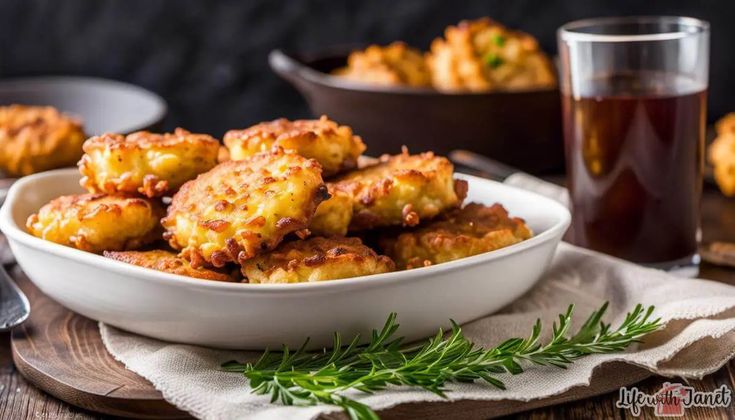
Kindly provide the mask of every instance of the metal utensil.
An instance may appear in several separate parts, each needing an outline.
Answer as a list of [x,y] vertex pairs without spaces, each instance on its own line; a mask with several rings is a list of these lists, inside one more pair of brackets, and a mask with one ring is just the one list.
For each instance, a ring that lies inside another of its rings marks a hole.
[[0,265],[0,331],[5,331],[9,330],[25,321],[30,314],[30,305],[28,300],[24,293],[17,286],[4,268]]
[[487,177],[502,181],[514,174],[523,172],[522,171],[471,151],[463,150],[453,150],[448,155],[450,160],[456,164],[464,166],[481,173]]
[[[0,232],[0,265],[6,266],[15,263],[15,259],[8,245],[6,238]],[[16,180],[12,178],[0,178],[0,206],[4,201],[7,193],[10,187]]]
[[502,163],[482,155],[466,150],[453,150],[448,155],[450,160],[456,164],[469,168],[479,173],[480,176],[500,181],[506,184],[512,185],[520,188],[530,190],[555,200],[568,207],[570,203],[568,191],[564,188],[560,186],[544,180]]
[[[13,262],[12,255],[8,250],[6,242],[5,244],[0,244],[0,284],[0,331],[5,331],[9,330],[25,321],[30,314],[30,305],[28,299],[15,283],[2,265]],[[4,202],[7,191],[14,180],[8,179],[2,179],[0,182],[0,205]]]

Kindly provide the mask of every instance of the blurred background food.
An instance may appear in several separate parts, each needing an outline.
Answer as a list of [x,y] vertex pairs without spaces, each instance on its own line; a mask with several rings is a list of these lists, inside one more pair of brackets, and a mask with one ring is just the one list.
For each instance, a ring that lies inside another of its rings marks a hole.
[[351,52],[347,60],[347,66],[333,70],[332,74],[359,82],[389,86],[402,85],[417,87],[431,87],[431,75],[426,61],[421,51],[410,47],[399,40],[386,46],[372,45],[363,50],[358,50]]
[[714,178],[721,191],[728,196],[735,196],[735,113],[729,113],[717,122],[715,126],[717,136],[709,148],[708,153],[709,162],[714,166]]
[[331,73],[360,83],[394,86],[429,87],[446,92],[534,89],[541,89],[556,86],[556,77],[551,60],[539,47],[538,42],[529,34],[508,29],[501,24],[486,17],[474,20],[464,20],[455,26],[448,26],[444,32],[444,38],[439,37],[432,42],[430,51],[425,54],[398,40],[385,47],[372,45],[365,49],[352,51],[347,59],[347,66],[334,69]]
[[[572,20],[596,16],[656,14],[692,16],[710,21],[714,30],[712,34],[711,93],[709,103],[710,123],[734,109],[730,92],[735,91],[735,78],[729,76],[735,64],[735,55],[730,53],[730,42],[735,36],[734,3],[723,1],[695,2],[684,0],[627,0],[596,2],[581,0],[562,0],[550,2],[475,0],[456,2],[429,0],[379,0],[362,2],[297,0],[204,1],[200,0],[66,0],[62,2],[43,0],[7,0],[0,3],[3,24],[0,30],[0,78],[55,74],[95,76],[134,83],[161,95],[170,105],[162,130],[171,131],[178,126],[219,138],[229,129],[248,126],[282,116],[291,119],[314,117],[299,93],[271,72],[267,62],[267,53],[276,48],[292,51],[318,51],[328,46],[383,45],[399,40],[423,51],[429,50],[432,41],[443,33],[445,28],[458,22],[488,16],[504,25],[530,34],[537,39],[542,51],[553,57],[557,54],[555,30],[561,25]],[[344,124],[336,115],[327,114]],[[398,153],[400,145],[391,152]]]
[[130,133],[135,130],[160,128],[160,124],[166,112],[166,104],[159,96],[138,86],[106,79],[68,76],[41,76],[0,79],[0,176],[18,177],[57,168],[75,165],[82,155],[82,144],[88,136],[108,132]]
[[456,25],[447,27],[444,38],[438,38],[433,41],[427,59],[431,73],[433,87],[446,91],[470,91],[538,89],[556,86],[556,76],[550,59],[540,48],[535,38],[529,34],[508,29],[502,25],[487,18],[481,18],[473,21],[463,21]]
[[[83,1],[12,0],[0,3],[0,14],[6,18],[0,32],[0,106],[14,103],[1,88],[17,78],[51,75],[93,76],[130,82],[160,95],[169,105],[150,97],[131,106],[123,98],[112,101],[74,89],[21,103],[50,104],[78,119],[82,115],[87,136],[109,131],[127,133],[154,125],[155,131],[171,131],[179,125],[221,139],[226,131],[283,116],[290,119],[314,117],[324,113],[360,132],[371,145],[371,154],[396,153],[404,143],[412,150],[430,149],[445,154],[458,147],[476,151],[534,173],[563,172],[563,157],[558,93],[552,89],[501,95],[498,86],[553,85],[548,64],[556,56],[555,30],[565,22],[586,17],[627,14],[661,14],[686,15],[706,19],[719,29],[712,34],[711,84],[708,116],[712,122],[733,108],[728,92],[735,87],[735,80],[727,75],[735,60],[726,47],[735,32],[728,19],[735,7],[727,2],[692,3],[681,0],[628,1],[605,3],[570,0],[542,3],[469,0],[459,3],[411,0],[399,2],[381,0],[363,3],[253,0],[249,2],[184,0]],[[333,50],[343,54],[340,62],[319,62],[327,72],[346,65],[349,52],[358,48],[349,77],[369,74],[377,83],[430,84],[459,94],[414,96],[340,91],[329,86],[319,89],[313,78],[298,85],[303,95],[268,69],[268,53],[277,48],[311,57]],[[150,116],[145,126],[130,126],[130,110]],[[114,121],[125,122],[129,129],[98,130]],[[80,103],[88,107],[84,112],[69,110]],[[487,90],[498,94],[460,94]],[[227,159],[226,149],[220,149],[220,159]],[[50,99],[64,99],[62,104],[51,103]],[[79,102],[78,97],[95,98]]]
[[80,119],[60,113],[57,109],[47,106],[32,106],[12,105],[0,107],[0,170],[10,176],[23,176],[38,172],[61,167],[74,165],[82,155],[82,144],[86,139]]

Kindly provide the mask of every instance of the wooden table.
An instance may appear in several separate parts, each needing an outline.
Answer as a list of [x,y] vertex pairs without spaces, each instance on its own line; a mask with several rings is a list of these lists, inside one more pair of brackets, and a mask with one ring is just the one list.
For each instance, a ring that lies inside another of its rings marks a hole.
[[[106,418],[97,414],[74,407],[40,391],[25,381],[19,374],[13,364],[9,344],[9,334],[0,334],[0,419],[70,419],[81,420]],[[633,418],[629,412],[614,407],[618,397],[617,391],[601,396],[529,411],[515,416],[522,419],[553,418]],[[735,242],[735,199],[726,199],[712,187],[706,186],[702,206],[702,219],[704,242],[719,240]],[[735,361],[731,361],[718,371],[698,381],[690,381],[690,385],[699,390],[713,390],[724,384],[735,390]],[[702,263],[700,277],[735,285],[735,269],[729,269]],[[735,407],[727,409],[709,409],[699,408],[687,410],[687,418],[716,419],[735,419]],[[656,393],[667,379],[659,377],[652,377],[637,385],[640,390],[649,394]],[[442,409],[443,413],[426,413],[447,417],[464,418],[463,413]],[[641,418],[655,418],[651,409],[644,409]],[[401,418],[401,411],[391,411],[388,417]],[[473,403],[481,407],[482,402]]]

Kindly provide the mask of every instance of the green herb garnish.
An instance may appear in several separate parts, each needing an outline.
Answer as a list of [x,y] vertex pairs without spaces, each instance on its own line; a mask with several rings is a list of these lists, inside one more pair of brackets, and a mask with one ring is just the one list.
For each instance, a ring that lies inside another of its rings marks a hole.
[[342,407],[352,419],[378,419],[377,415],[370,407],[344,395],[343,391],[354,390],[370,393],[382,390],[390,385],[419,387],[446,398],[445,383],[480,381],[505,390],[504,384],[496,375],[505,373],[518,374],[531,364],[564,368],[575,360],[588,354],[618,352],[661,326],[660,319],[651,319],[654,306],[645,309],[638,304],[618,328],[613,330],[601,320],[608,306],[606,302],[601,308],[593,312],[574,335],[569,336],[573,305],[552,325],[552,338],[545,344],[540,343],[541,323],[538,319],[528,338],[512,338],[491,349],[484,349],[470,342],[463,334],[460,326],[452,321],[451,333],[445,338],[442,330],[424,343],[412,346],[401,346],[402,338],[393,338],[399,327],[395,312],[390,315],[381,331],[374,330],[368,344],[358,345],[360,337],[355,337],[348,345],[344,345],[339,334],[335,332],[333,349],[314,352],[305,351],[308,339],[300,349],[294,352],[284,347],[282,352],[265,352],[256,363],[227,362],[223,366],[224,370],[244,374],[250,381],[254,393],[271,395],[271,402],[279,401],[287,405],[304,405],[329,404]]
[[503,59],[496,54],[494,53],[488,53],[484,58],[485,64],[493,69],[495,69],[501,65],[503,64]]
[[499,47],[503,47],[505,43],[505,37],[499,34],[495,34],[492,38],[493,43]]

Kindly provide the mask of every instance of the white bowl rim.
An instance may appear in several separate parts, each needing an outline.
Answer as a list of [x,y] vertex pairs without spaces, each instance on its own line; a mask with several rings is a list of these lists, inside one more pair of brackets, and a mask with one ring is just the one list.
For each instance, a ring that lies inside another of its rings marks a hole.
[[475,176],[459,173],[455,174],[471,183],[491,183],[532,196],[556,215],[557,221],[543,232],[519,243],[496,250],[440,264],[407,270],[320,282],[277,284],[256,284],[233,282],[208,281],[175,274],[158,271],[107,258],[101,255],[79,250],[35,237],[17,225],[13,219],[11,209],[21,193],[29,184],[76,172],[76,168],[66,168],[42,172],[21,178],[11,186],[0,212],[0,230],[11,240],[37,250],[99,268],[160,283],[214,291],[249,293],[284,294],[290,291],[297,292],[328,292],[365,287],[372,287],[406,281],[420,281],[424,275],[441,273],[486,263],[523,250],[536,247],[561,236],[570,224],[571,218],[569,210],[558,202],[536,193]]

